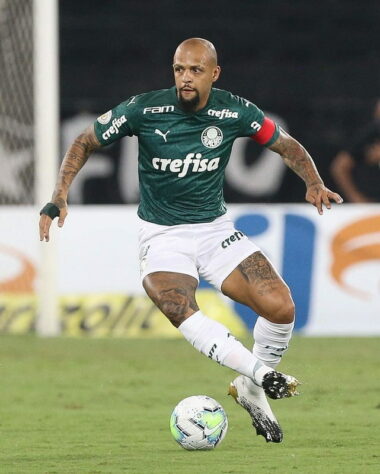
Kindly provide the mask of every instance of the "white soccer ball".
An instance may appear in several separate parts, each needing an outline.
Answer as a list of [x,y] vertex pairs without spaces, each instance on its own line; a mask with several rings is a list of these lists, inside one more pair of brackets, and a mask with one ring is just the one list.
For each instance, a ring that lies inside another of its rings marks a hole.
[[219,445],[226,435],[228,427],[228,421],[227,416],[223,408],[216,400],[204,395],[198,395],[183,399],[173,410],[170,420],[170,429],[174,438],[184,449],[191,450],[210,450]]

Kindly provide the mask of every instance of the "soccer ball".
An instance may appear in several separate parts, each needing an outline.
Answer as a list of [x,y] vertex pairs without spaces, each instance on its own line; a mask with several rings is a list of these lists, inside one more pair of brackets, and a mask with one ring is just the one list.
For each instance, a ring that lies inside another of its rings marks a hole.
[[228,421],[227,416],[223,408],[216,400],[204,395],[197,395],[183,399],[173,410],[170,420],[170,429],[174,438],[184,449],[191,450],[210,450],[216,447],[225,437],[228,427]]

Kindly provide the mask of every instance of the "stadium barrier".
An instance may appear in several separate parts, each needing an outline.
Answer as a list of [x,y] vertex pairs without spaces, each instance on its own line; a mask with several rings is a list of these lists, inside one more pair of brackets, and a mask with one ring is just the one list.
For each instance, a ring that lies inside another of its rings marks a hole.
[[[380,204],[335,206],[321,217],[312,206],[300,205],[229,205],[229,213],[237,228],[255,241],[271,259],[291,288],[297,310],[296,330],[305,335],[380,335]],[[179,335],[145,295],[140,282],[137,243],[138,220],[135,206],[72,206],[64,227],[58,230],[54,222],[51,237],[57,242],[58,250],[59,314],[62,334],[74,336],[175,337]],[[0,332],[21,333],[33,331],[36,325],[37,309],[36,290],[39,284],[40,248],[45,244],[38,240],[38,214],[34,207],[2,206],[0,214]],[[236,336],[244,336],[253,325],[256,316],[248,308],[232,302],[216,291],[206,281],[201,281],[198,296],[199,306],[205,313],[227,325]]]

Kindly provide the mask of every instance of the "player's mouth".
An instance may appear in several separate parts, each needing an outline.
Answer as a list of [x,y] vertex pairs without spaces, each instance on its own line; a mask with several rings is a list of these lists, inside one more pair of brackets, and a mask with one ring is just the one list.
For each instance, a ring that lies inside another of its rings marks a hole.
[[188,112],[194,112],[199,103],[200,98],[199,97],[199,93],[197,89],[193,88],[188,85],[186,85],[179,89],[178,90],[178,99],[181,105],[182,109]]
[[190,93],[188,92],[193,92],[196,90],[190,87],[186,86],[180,89],[181,92],[185,92]]

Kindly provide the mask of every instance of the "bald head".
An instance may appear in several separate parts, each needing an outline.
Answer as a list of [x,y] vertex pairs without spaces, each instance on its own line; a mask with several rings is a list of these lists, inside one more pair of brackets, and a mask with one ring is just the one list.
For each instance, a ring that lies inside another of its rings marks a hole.
[[220,68],[217,63],[217,54],[214,45],[207,40],[200,38],[191,38],[182,42],[177,48],[174,55],[173,69],[179,102],[184,110],[192,112],[197,111],[204,107],[208,100],[213,83],[218,79],[220,72]]
[[201,57],[203,57],[204,61],[208,63],[212,66],[217,66],[217,53],[213,43],[205,39],[201,38],[190,38],[185,40],[179,44],[174,55],[174,62],[176,62],[176,56],[180,55],[182,56],[188,53],[197,54]]

